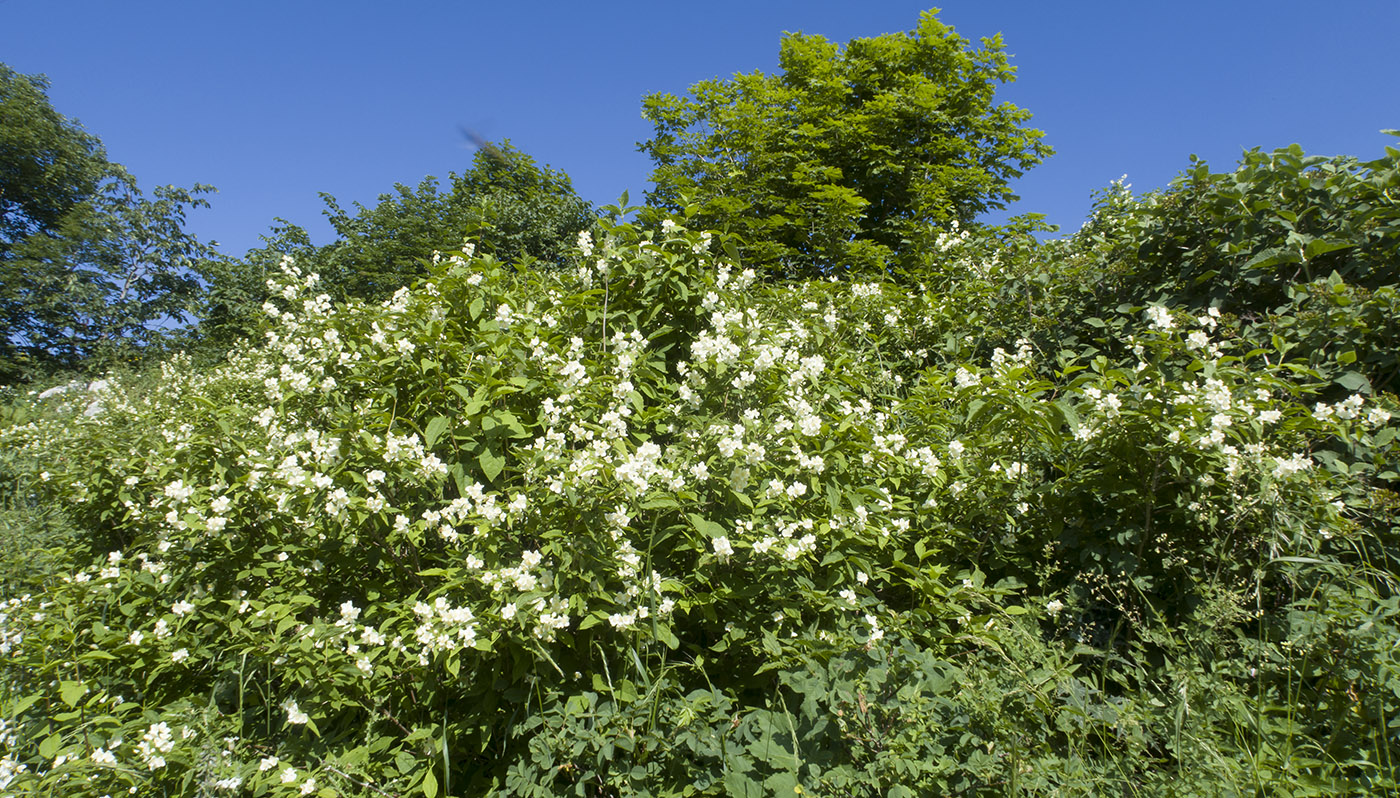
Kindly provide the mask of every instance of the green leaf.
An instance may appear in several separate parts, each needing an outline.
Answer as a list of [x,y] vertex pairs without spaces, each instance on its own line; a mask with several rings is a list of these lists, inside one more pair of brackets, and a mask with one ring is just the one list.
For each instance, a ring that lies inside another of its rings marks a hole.
[[494,453],[488,448],[484,448],[478,456],[478,462],[482,470],[488,481],[494,482],[503,469],[505,464],[505,458]]
[[74,681],[63,681],[60,685],[60,696],[64,703],[71,707],[76,707],[78,701],[87,691],[85,686],[82,682]]
[[697,514],[692,513],[686,515],[696,530],[707,537],[713,538],[727,535],[725,527],[715,522],[709,520]]
[[45,759],[53,759],[62,745],[62,739],[59,733],[52,733],[39,744],[38,752],[41,757]]
[[433,769],[430,766],[421,785],[421,790],[426,798],[435,798],[438,791],[438,783]]
[[725,793],[732,798],[764,798],[767,794],[762,784],[755,781],[737,770],[729,770],[724,776]]
[[1281,247],[1271,247],[1259,253],[1244,265],[1243,270],[1247,271],[1256,269],[1263,270],[1285,263],[1298,263],[1302,258],[1297,250]]
[[1314,239],[1305,246],[1304,254],[1305,258],[1310,259],[1322,254],[1355,246],[1354,242],[1335,240]]
[[1368,378],[1363,373],[1352,371],[1343,374],[1334,380],[1335,383],[1351,391],[1368,393],[1372,393],[1372,387]]
[[42,698],[42,694],[37,693],[24,696],[16,700],[10,707],[6,716],[10,718],[17,718],[26,710],[35,703]]
[[426,427],[424,433],[424,437],[425,447],[430,450],[432,449],[442,434],[450,425],[450,420],[443,416],[437,416],[430,421]]

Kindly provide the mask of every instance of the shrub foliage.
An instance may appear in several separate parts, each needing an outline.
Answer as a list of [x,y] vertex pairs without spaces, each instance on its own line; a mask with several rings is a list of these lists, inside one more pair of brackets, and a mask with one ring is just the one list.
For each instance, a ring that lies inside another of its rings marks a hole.
[[3,688],[0,785],[20,793],[326,795],[784,795],[1368,793],[1395,791],[1400,701],[1394,535],[1394,402],[1353,371],[1319,372],[1280,338],[1257,342],[1238,313],[1194,296],[1082,313],[1100,287],[1065,288],[1067,275],[1118,267],[1083,237],[1048,246],[946,234],[931,251],[941,282],[910,290],[879,282],[759,283],[718,238],[670,218],[615,209],[593,234],[580,234],[569,271],[520,271],[472,249],[433,257],[430,276],[380,303],[335,303],[289,258],[266,305],[265,340],[204,371],[176,357],[156,377],[21,396],[3,433],[13,491],[34,506],[63,504],[79,532],[54,575],[34,571],[0,606]]

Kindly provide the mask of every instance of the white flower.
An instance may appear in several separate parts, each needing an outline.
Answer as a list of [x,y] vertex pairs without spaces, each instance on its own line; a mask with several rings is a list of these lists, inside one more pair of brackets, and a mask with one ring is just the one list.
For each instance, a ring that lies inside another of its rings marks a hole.
[[281,783],[288,784],[295,782],[297,780],[297,776],[295,768],[289,766],[281,772],[280,777]]
[[1065,605],[1060,600],[1056,599],[1046,603],[1046,611],[1052,616],[1056,616],[1065,609]]
[[172,652],[171,658],[174,663],[179,663],[188,658],[189,654],[188,650],[184,647]]
[[117,760],[113,753],[103,748],[97,748],[91,755],[91,759],[97,764],[103,766],[116,766]]
[[277,767],[280,763],[279,759],[274,756],[261,759],[259,763],[259,771],[264,772],[270,769]]
[[727,536],[719,536],[713,539],[712,544],[716,555],[722,559],[726,559],[733,555],[734,551],[730,542]]
[[340,613],[342,620],[348,623],[352,623],[357,620],[360,614],[361,610],[354,605],[353,601],[347,600],[340,605]]
[[884,633],[878,623],[878,619],[872,614],[865,614],[865,621],[871,626],[871,630],[869,634],[869,642],[875,642],[884,638]]
[[282,704],[282,708],[287,711],[287,723],[297,725],[302,725],[309,722],[309,717],[305,712],[301,711],[295,701],[290,699]]
[[1147,308],[1147,314],[1152,325],[1157,329],[1163,331],[1168,331],[1174,328],[1175,324],[1170,312],[1167,308],[1159,305],[1152,305]]
[[184,600],[179,600],[172,607],[172,613],[178,616],[183,616],[191,613],[194,609],[194,605]]
[[1308,455],[1301,453],[1297,453],[1288,458],[1275,457],[1274,475],[1283,478],[1309,469],[1312,465],[1312,461]]

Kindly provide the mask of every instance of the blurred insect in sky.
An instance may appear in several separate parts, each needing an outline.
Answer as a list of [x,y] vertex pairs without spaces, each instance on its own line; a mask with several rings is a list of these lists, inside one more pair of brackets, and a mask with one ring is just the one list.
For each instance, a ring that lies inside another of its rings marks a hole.
[[460,126],[461,132],[476,149],[504,163],[509,163],[509,159],[493,144],[474,131],[464,126]]

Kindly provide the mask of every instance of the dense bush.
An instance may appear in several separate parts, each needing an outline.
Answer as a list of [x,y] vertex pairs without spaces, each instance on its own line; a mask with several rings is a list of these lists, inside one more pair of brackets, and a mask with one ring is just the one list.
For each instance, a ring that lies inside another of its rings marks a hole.
[[[1247,151],[1233,172],[1215,173],[1198,160],[1166,189],[1135,197],[1119,183],[1102,193],[1093,217],[1068,245],[1090,279],[1092,295],[1067,322],[1100,315],[1099,309],[1168,301],[1195,308],[1210,305],[1242,321],[1239,334],[1304,357],[1307,364],[1332,379],[1355,369],[1379,389],[1394,387],[1397,370],[1396,288],[1400,281],[1400,209],[1394,198],[1400,187],[1400,149],[1387,147],[1383,157],[1365,162],[1353,157],[1308,156],[1295,145],[1268,153]],[[1059,281],[1058,290],[1074,292],[1075,282]]]
[[44,502],[65,505],[82,534],[66,553],[69,570],[5,601],[0,639],[6,657],[0,781],[7,790],[73,794],[613,795],[1238,793],[1361,794],[1395,791],[1400,699],[1395,573],[1393,400],[1358,382],[1352,394],[1277,349],[1247,342],[1233,318],[1209,306],[1127,305],[1089,325],[1114,344],[1059,340],[1031,301],[1035,247],[952,236],[939,245],[941,285],[910,291],[871,281],[761,285],[709,235],[644,215],[580,237],[570,272],[520,272],[471,251],[435,257],[429,279],[378,304],[335,304],[291,261],[277,283],[264,342],[205,372],[173,359],[157,379],[20,400],[38,416],[13,420],[2,434]]

